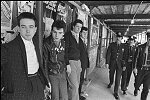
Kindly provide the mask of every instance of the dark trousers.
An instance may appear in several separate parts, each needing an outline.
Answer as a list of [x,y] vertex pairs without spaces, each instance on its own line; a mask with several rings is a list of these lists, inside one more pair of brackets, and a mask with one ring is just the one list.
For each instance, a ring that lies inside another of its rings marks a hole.
[[[115,65],[117,66],[110,66],[109,75],[110,83],[112,86],[114,79],[114,75],[116,71],[115,81],[114,92],[114,93],[118,93],[118,89],[119,89],[120,82],[122,71],[122,70],[121,66],[118,66],[117,63]],[[112,67],[113,67],[113,68],[112,69]]]
[[149,92],[150,86],[150,70],[145,70],[143,69],[139,71],[137,77],[136,76],[135,88],[136,92],[141,85],[142,83],[143,85],[143,87],[141,95],[141,100],[146,100],[147,96]]
[[32,92],[31,97],[30,95],[28,100],[44,100],[44,88],[43,84],[42,84],[40,79],[39,76],[40,75],[35,75],[37,76],[29,77],[29,78],[31,82],[32,88]]
[[[126,71],[127,69],[127,73],[126,86],[128,87],[130,80],[131,75],[133,71],[133,62],[128,62],[127,68]],[[133,73],[134,75],[134,77],[136,77],[135,73]]]
[[[126,66],[126,70],[122,72],[121,86],[121,90],[124,91],[126,91],[130,81],[131,76],[133,69],[133,65],[132,67],[133,62],[129,62],[127,64],[129,65]],[[136,77],[135,73],[133,73],[134,75],[134,77]],[[135,86],[135,83],[134,84]]]
[[80,74],[80,78],[79,91],[79,95],[81,92],[82,87],[84,80],[84,74],[86,69],[84,68],[82,68],[81,75]]
[[29,91],[20,91],[12,93],[7,93],[3,95],[1,95],[1,99],[4,100],[44,100],[44,88],[43,84],[42,84],[40,79],[38,75],[35,76],[29,77],[28,76],[29,81],[28,85],[30,85]]
[[122,74],[121,85],[121,89],[122,91],[126,91],[127,89],[126,85],[127,87],[126,83],[128,82],[126,82],[127,78],[127,70],[123,71],[122,70]]

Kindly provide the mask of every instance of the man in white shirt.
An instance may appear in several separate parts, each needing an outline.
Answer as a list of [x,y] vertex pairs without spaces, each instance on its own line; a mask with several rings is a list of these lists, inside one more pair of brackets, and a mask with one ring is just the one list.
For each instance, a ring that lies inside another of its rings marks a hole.
[[2,96],[3,100],[44,100],[44,88],[47,84],[48,87],[48,82],[45,76],[45,75],[41,62],[41,58],[39,48],[38,41],[35,35],[37,29],[36,22],[37,21],[35,16],[31,13],[27,12],[23,12],[17,17],[19,29],[20,29],[20,33],[15,39],[10,42],[3,45],[2,44],[1,53],[1,65],[3,66],[3,70],[2,74],[5,76],[4,81],[4,87],[3,94]]

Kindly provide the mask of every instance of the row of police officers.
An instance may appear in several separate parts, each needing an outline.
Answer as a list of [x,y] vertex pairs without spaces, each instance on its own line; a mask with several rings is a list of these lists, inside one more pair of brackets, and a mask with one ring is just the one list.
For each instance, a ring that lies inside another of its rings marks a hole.
[[106,65],[109,69],[109,81],[110,81],[107,87],[107,88],[111,88],[112,85],[114,80],[114,74],[115,76],[114,94],[114,98],[119,99],[118,90],[121,82],[121,90],[123,91],[123,95],[127,95],[126,91],[127,91],[129,84],[132,71],[135,77],[134,88],[135,86],[134,95],[137,96],[138,94],[138,90],[142,83],[143,85],[143,87],[141,95],[141,100],[146,100],[147,97],[149,92],[150,86],[150,32],[148,32],[146,33],[147,37],[147,42],[141,45],[135,45],[135,37],[129,37],[128,42],[126,43],[121,43],[122,38],[123,40],[123,36],[120,32],[116,33],[116,38],[117,36],[116,42],[111,43],[108,48],[107,50],[106,57]]

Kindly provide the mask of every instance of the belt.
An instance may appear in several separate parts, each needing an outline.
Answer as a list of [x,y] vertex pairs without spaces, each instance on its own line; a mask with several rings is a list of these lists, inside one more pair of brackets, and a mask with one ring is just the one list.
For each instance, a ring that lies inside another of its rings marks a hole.
[[142,67],[142,70],[149,70],[150,72],[150,67]]
[[37,72],[33,74],[28,74],[28,77],[33,77],[38,75],[38,72]]

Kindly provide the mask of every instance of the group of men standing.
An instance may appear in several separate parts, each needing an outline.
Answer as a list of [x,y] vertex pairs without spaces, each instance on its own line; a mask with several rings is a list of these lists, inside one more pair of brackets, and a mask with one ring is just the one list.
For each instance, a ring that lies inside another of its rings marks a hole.
[[[121,81],[121,90],[123,91],[123,95],[127,95],[126,90],[127,92],[130,80],[130,79],[132,72],[133,72],[135,79],[134,85],[135,89],[134,91],[134,95],[137,96],[138,94],[139,87],[143,84],[143,89],[141,95],[141,100],[146,100],[147,96],[149,92],[150,86],[150,32],[148,32],[146,33],[147,37],[147,41],[145,44],[139,45],[140,46],[135,45],[135,37],[129,37],[128,42],[126,43],[121,43],[122,38],[123,40],[123,35],[119,32],[117,33],[116,34],[116,38],[117,36],[116,42],[111,43],[108,48],[106,55],[106,64],[109,69],[109,78],[110,82],[107,87],[107,88],[111,88],[112,85],[114,80],[114,73],[115,75],[115,80],[114,93],[114,97],[117,99],[119,99],[118,91]],[[116,71],[116,75],[115,73]],[[122,76],[122,80],[121,78]]]
[[[23,12],[17,17],[18,25],[20,32],[18,36],[13,40],[6,44],[2,44],[1,53],[1,57],[2,81],[3,83],[1,89],[2,89],[1,94],[1,99],[4,100],[44,100],[45,96],[44,93],[44,89],[51,86],[51,100],[68,100],[69,96],[71,100],[78,100],[81,92],[81,88],[84,80],[88,80],[88,77],[84,77],[85,70],[89,67],[89,61],[87,47],[87,39],[88,29],[83,26],[83,22],[78,19],[73,22],[72,28],[69,32],[65,33],[66,26],[65,22],[61,20],[57,20],[53,22],[52,26],[51,35],[43,41],[42,47],[39,47],[38,39],[36,34],[37,28],[37,20],[35,15],[31,13],[27,12]],[[67,81],[71,87],[70,90],[70,94],[68,97],[68,89],[67,91],[68,86]],[[42,48],[43,59],[41,57],[40,48]]]

